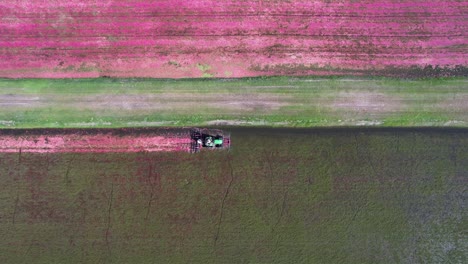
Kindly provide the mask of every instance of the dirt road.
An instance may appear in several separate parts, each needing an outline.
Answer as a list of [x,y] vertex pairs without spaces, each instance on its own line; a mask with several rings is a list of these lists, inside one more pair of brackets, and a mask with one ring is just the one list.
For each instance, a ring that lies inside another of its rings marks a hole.
[[345,126],[368,125],[399,126],[468,126],[468,96],[465,79],[433,80],[338,79],[296,78],[265,78],[261,79],[204,80],[206,81],[141,79],[53,80],[0,80],[0,127],[20,128],[31,127],[108,127],[242,125],[293,126],[309,127],[318,126]]

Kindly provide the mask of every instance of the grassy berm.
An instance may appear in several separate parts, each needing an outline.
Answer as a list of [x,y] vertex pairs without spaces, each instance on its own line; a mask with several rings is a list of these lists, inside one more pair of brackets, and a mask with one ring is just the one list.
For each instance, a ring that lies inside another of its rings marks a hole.
[[398,130],[340,129],[304,130],[231,128],[233,147],[230,151],[190,153],[26,154],[0,154],[0,263],[466,263],[468,140],[467,130]]
[[183,126],[208,126],[217,125],[283,127],[341,127],[354,126],[415,127],[419,126],[468,127],[468,94],[466,78],[398,79],[375,77],[267,77],[236,79],[185,79],[180,80],[160,79],[113,79],[109,78],[87,79],[0,79],[0,128],[93,128]]

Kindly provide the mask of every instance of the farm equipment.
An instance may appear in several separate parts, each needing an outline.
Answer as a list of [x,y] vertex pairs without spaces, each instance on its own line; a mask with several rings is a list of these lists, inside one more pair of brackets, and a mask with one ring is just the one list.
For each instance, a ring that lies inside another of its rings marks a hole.
[[191,146],[190,150],[192,153],[196,153],[203,149],[212,149],[210,150],[219,149],[229,149],[230,145],[230,134],[217,129],[201,129],[195,128],[190,131],[191,142]]

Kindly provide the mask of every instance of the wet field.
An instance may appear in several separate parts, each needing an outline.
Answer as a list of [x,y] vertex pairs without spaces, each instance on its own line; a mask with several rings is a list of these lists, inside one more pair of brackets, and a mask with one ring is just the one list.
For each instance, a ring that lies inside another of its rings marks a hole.
[[139,152],[148,152],[165,151],[169,152],[180,151],[190,152],[192,142],[189,128],[133,128],[129,129],[121,128],[119,129],[4,129],[0,130],[0,154],[5,152],[22,154],[23,153],[80,153]]
[[467,233],[468,129],[284,129],[230,128],[232,144],[230,151],[207,151],[195,154],[181,152],[93,153],[0,153],[0,253],[0,263],[280,263],[462,263],[466,261]]

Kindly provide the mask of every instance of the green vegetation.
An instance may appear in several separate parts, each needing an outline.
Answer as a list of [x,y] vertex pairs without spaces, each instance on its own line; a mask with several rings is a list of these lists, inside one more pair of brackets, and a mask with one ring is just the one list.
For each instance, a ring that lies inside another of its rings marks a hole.
[[0,154],[0,232],[2,233],[0,263],[360,263],[466,263],[466,175],[468,160],[468,135],[465,130],[401,130],[383,131],[361,130],[303,130],[232,128],[233,146],[230,152],[208,151],[193,155],[187,153],[57,154]]
[[467,126],[468,122],[466,103],[468,96],[465,78],[427,79],[410,79],[333,77],[324,78],[312,77],[264,77],[260,78],[230,79],[184,79],[180,80],[162,79],[0,79],[0,128],[63,127],[124,127],[147,126],[199,126],[219,124],[250,126],[301,127],[370,125],[375,126]]

